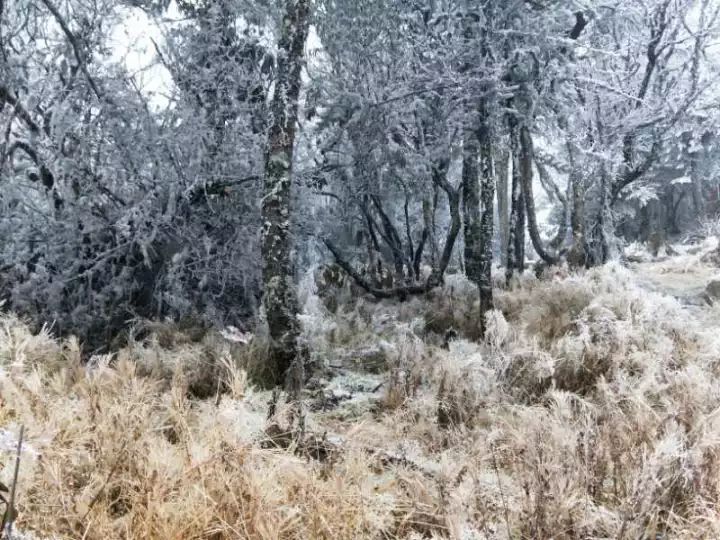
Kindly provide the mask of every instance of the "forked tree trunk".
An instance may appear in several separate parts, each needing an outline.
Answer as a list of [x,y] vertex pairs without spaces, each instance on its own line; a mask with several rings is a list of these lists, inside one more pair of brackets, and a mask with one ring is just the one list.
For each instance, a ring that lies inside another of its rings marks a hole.
[[386,288],[379,288],[375,286],[366,279],[341,255],[340,251],[330,240],[324,239],[325,245],[335,258],[337,263],[353,280],[357,285],[377,298],[396,298],[403,299],[410,295],[424,294],[443,283],[444,276],[453,255],[457,237],[461,231],[462,227],[461,204],[460,189],[453,186],[447,179],[449,160],[443,159],[434,165],[432,171],[432,182],[447,194],[449,212],[451,219],[450,226],[447,232],[442,250],[437,263],[424,283],[402,285]]
[[285,384],[293,390],[297,389],[302,382],[303,357],[299,347],[300,326],[297,318],[298,304],[291,261],[291,238],[290,234],[292,167],[304,47],[309,27],[309,0],[286,0],[278,49],[278,62],[274,96],[270,108],[272,116],[269,129],[265,161],[264,190],[262,213],[263,301],[269,332],[269,375],[275,385]]
[[555,265],[558,261],[557,256],[548,252],[545,248],[541,239],[536,216],[533,188],[533,171],[532,167],[534,151],[532,137],[529,129],[526,125],[520,126],[520,150],[519,165],[528,223],[528,227],[532,243],[535,250],[542,260],[549,265]]

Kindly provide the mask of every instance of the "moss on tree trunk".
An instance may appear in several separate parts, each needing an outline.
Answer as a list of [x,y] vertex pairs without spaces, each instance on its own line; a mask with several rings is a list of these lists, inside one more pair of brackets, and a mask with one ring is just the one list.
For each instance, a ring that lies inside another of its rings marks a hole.
[[263,303],[269,331],[269,358],[268,375],[274,385],[286,384],[295,389],[301,384],[303,357],[299,344],[300,326],[297,318],[298,306],[293,274],[291,256],[292,243],[290,234],[292,167],[304,46],[309,28],[309,0],[287,0],[278,47],[278,61],[275,91],[271,106],[272,117],[269,129],[265,163],[264,194],[262,205],[262,221],[263,291]]

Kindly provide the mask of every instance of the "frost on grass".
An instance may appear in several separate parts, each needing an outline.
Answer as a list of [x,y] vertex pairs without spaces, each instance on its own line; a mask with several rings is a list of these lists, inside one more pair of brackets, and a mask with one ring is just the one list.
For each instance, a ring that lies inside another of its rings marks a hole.
[[[720,423],[718,419],[720,339],[698,314],[676,299],[648,289],[644,276],[616,264],[574,275],[557,274],[546,280],[523,275],[510,289],[496,290],[496,310],[488,315],[488,335],[483,343],[462,336],[445,342],[428,330],[422,319],[452,309],[453,324],[470,327],[476,296],[463,294],[465,282],[453,277],[441,293],[399,304],[342,296],[334,314],[323,304],[309,278],[301,284],[304,336],[317,361],[318,373],[307,387],[303,421],[292,420],[293,411],[280,402],[274,418],[288,418],[285,444],[270,436],[267,422],[270,393],[254,391],[243,367],[259,349],[251,344],[208,334],[202,341],[147,339],[83,365],[77,341],[56,342],[47,330],[34,336],[19,320],[6,315],[0,322],[0,436],[3,479],[9,479],[17,425],[26,425],[28,456],[23,458],[18,491],[19,529],[45,537],[102,539],[125,538],[270,538],[293,539],[468,538],[477,539],[540,538],[703,538],[720,536]],[[216,386],[210,396],[198,397],[190,383],[206,376],[210,361]],[[367,363],[366,350],[382,350],[382,368]]]

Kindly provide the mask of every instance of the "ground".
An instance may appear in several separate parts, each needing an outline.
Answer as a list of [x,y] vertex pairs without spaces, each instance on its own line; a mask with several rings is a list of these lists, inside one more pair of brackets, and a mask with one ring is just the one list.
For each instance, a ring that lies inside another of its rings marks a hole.
[[515,539],[633,538],[720,538],[720,338],[716,329],[720,311],[705,300],[704,289],[719,271],[706,256],[715,246],[712,240],[697,246],[676,246],[677,255],[659,258],[636,256],[625,266],[617,263],[575,275],[561,269],[539,280],[528,274],[508,288],[497,282],[497,311],[491,314],[485,341],[477,341],[475,289],[458,276],[450,276],[444,290],[400,304],[353,297],[347,290],[318,290],[310,274],[302,283],[303,333],[319,371],[309,382],[301,408],[285,402],[284,396],[255,389],[248,379],[262,353],[262,337],[235,339],[231,330],[196,342],[169,327],[114,354],[81,362],[80,345],[74,340],[58,341],[47,331],[34,336],[20,320],[6,314],[0,322],[0,431],[1,481],[11,485],[19,426],[26,428],[18,486],[16,528],[35,538],[141,538],[376,539],[399,538]]

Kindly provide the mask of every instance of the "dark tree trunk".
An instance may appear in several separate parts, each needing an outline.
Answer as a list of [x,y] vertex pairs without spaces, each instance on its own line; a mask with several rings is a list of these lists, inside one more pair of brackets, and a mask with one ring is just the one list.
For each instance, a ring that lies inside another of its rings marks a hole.
[[677,191],[672,184],[666,187],[663,199],[665,206],[665,229],[668,235],[677,235],[681,233],[678,221],[678,209],[684,198],[686,193],[684,190]]
[[443,249],[437,265],[433,270],[428,282],[433,287],[442,283],[445,272],[450,262],[458,234],[459,234],[461,226],[460,201],[460,196],[457,189],[453,187],[447,179],[447,174],[449,162],[444,161],[437,166],[433,168],[433,183],[445,192],[448,200],[448,207],[451,219],[450,227],[447,233]]
[[480,251],[480,270],[478,283],[480,299],[481,331],[484,336],[486,324],[486,313],[494,308],[492,285],[493,232],[495,185],[495,175],[493,155],[492,138],[487,109],[484,102],[481,108],[481,124],[478,136],[480,147],[480,157],[481,191],[480,195],[481,213],[479,233]]
[[703,195],[703,178],[700,169],[700,159],[698,153],[692,153],[690,160],[690,170],[692,185],[692,193],[693,205],[695,212],[695,219],[698,224],[701,221],[705,215],[706,210]]
[[606,168],[603,164],[601,167],[601,185],[600,204],[598,220],[598,228],[600,240],[600,263],[604,264],[609,260],[610,252],[610,245],[609,238],[612,228],[612,216],[609,202],[610,200],[610,179]]
[[527,215],[528,227],[532,243],[536,251],[543,261],[550,265],[556,264],[558,260],[556,256],[548,252],[543,245],[538,228],[534,201],[533,186],[533,172],[532,168],[533,158],[533,141],[528,127],[524,125],[520,127],[520,154],[519,161],[520,175],[522,182],[522,187]]
[[525,266],[525,208],[520,170],[520,139],[516,120],[512,116],[509,120],[512,163],[511,203],[510,210],[508,248],[508,261],[506,269],[506,280],[510,281],[515,271],[524,272]]
[[471,115],[478,119],[477,129],[466,129],[463,152],[462,186],[463,194],[463,218],[465,249],[465,273],[470,280],[479,286],[481,333],[485,331],[485,314],[493,308],[492,277],[492,251],[494,212],[495,178],[492,141],[487,105],[484,101],[480,104],[477,115]]
[[463,217],[465,273],[474,284],[479,284],[482,271],[481,265],[482,237],[480,211],[480,190],[478,165],[480,154],[480,148],[477,133],[471,129],[466,129],[463,145],[462,184]]
[[437,187],[435,187],[435,193],[433,199],[424,198],[422,203],[424,228],[428,233],[427,243],[429,243],[430,267],[434,268],[437,261],[437,253],[438,249],[434,215],[437,202]]
[[504,149],[498,152],[498,158],[496,162],[497,184],[498,227],[499,231],[500,254],[502,267],[507,268],[508,260],[509,232],[510,223],[509,219],[508,180],[508,175],[509,171],[508,162],[509,156],[507,151]]
[[586,265],[587,257],[586,249],[585,220],[585,193],[584,184],[580,170],[575,166],[573,166],[570,175],[570,179],[572,194],[571,228],[573,240],[573,243],[568,254],[568,262],[570,266],[578,268]]
[[[609,260],[610,254],[610,236],[613,235],[614,227],[612,210],[610,205],[611,201],[611,196],[612,182],[606,164],[601,162],[599,171],[600,177],[600,198],[598,208],[597,222],[594,237],[597,241],[593,243],[594,245],[592,257],[588,257],[588,261],[589,265],[605,264]],[[599,97],[596,97],[596,117],[597,137],[599,144],[606,144],[605,128],[603,120]]]
[[303,356],[299,346],[300,326],[297,317],[298,305],[291,261],[291,237],[290,232],[292,167],[304,47],[309,27],[309,0],[286,0],[279,47],[275,92],[271,106],[272,119],[269,128],[265,164],[264,193],[262,208],[262,219],[263,295],[263,304],[268,324],[270,343],[269,374],[274,385],[286,384],[293,390],[297,390],[302,383]]
[[393,257],[395,272],[395,279],[398,284],[405,281],[404,269],[407,265],[408,271],[408,276],[412,271],[412,263],[408,260],[403,247],[400,235],[392,221],[384,209],[381,199],[376,195],[372,195],[371,199],[378,214],[379,214],[382,227],[380,230],[381,236],[389,247]]
[[657,257],[660,251],[667,243],[666,237],[665,224],[666,220],[664,203],[658,199],[653,199],[648,202],[643,209],[643,215],[645,223],[646,241],[653,256]]

